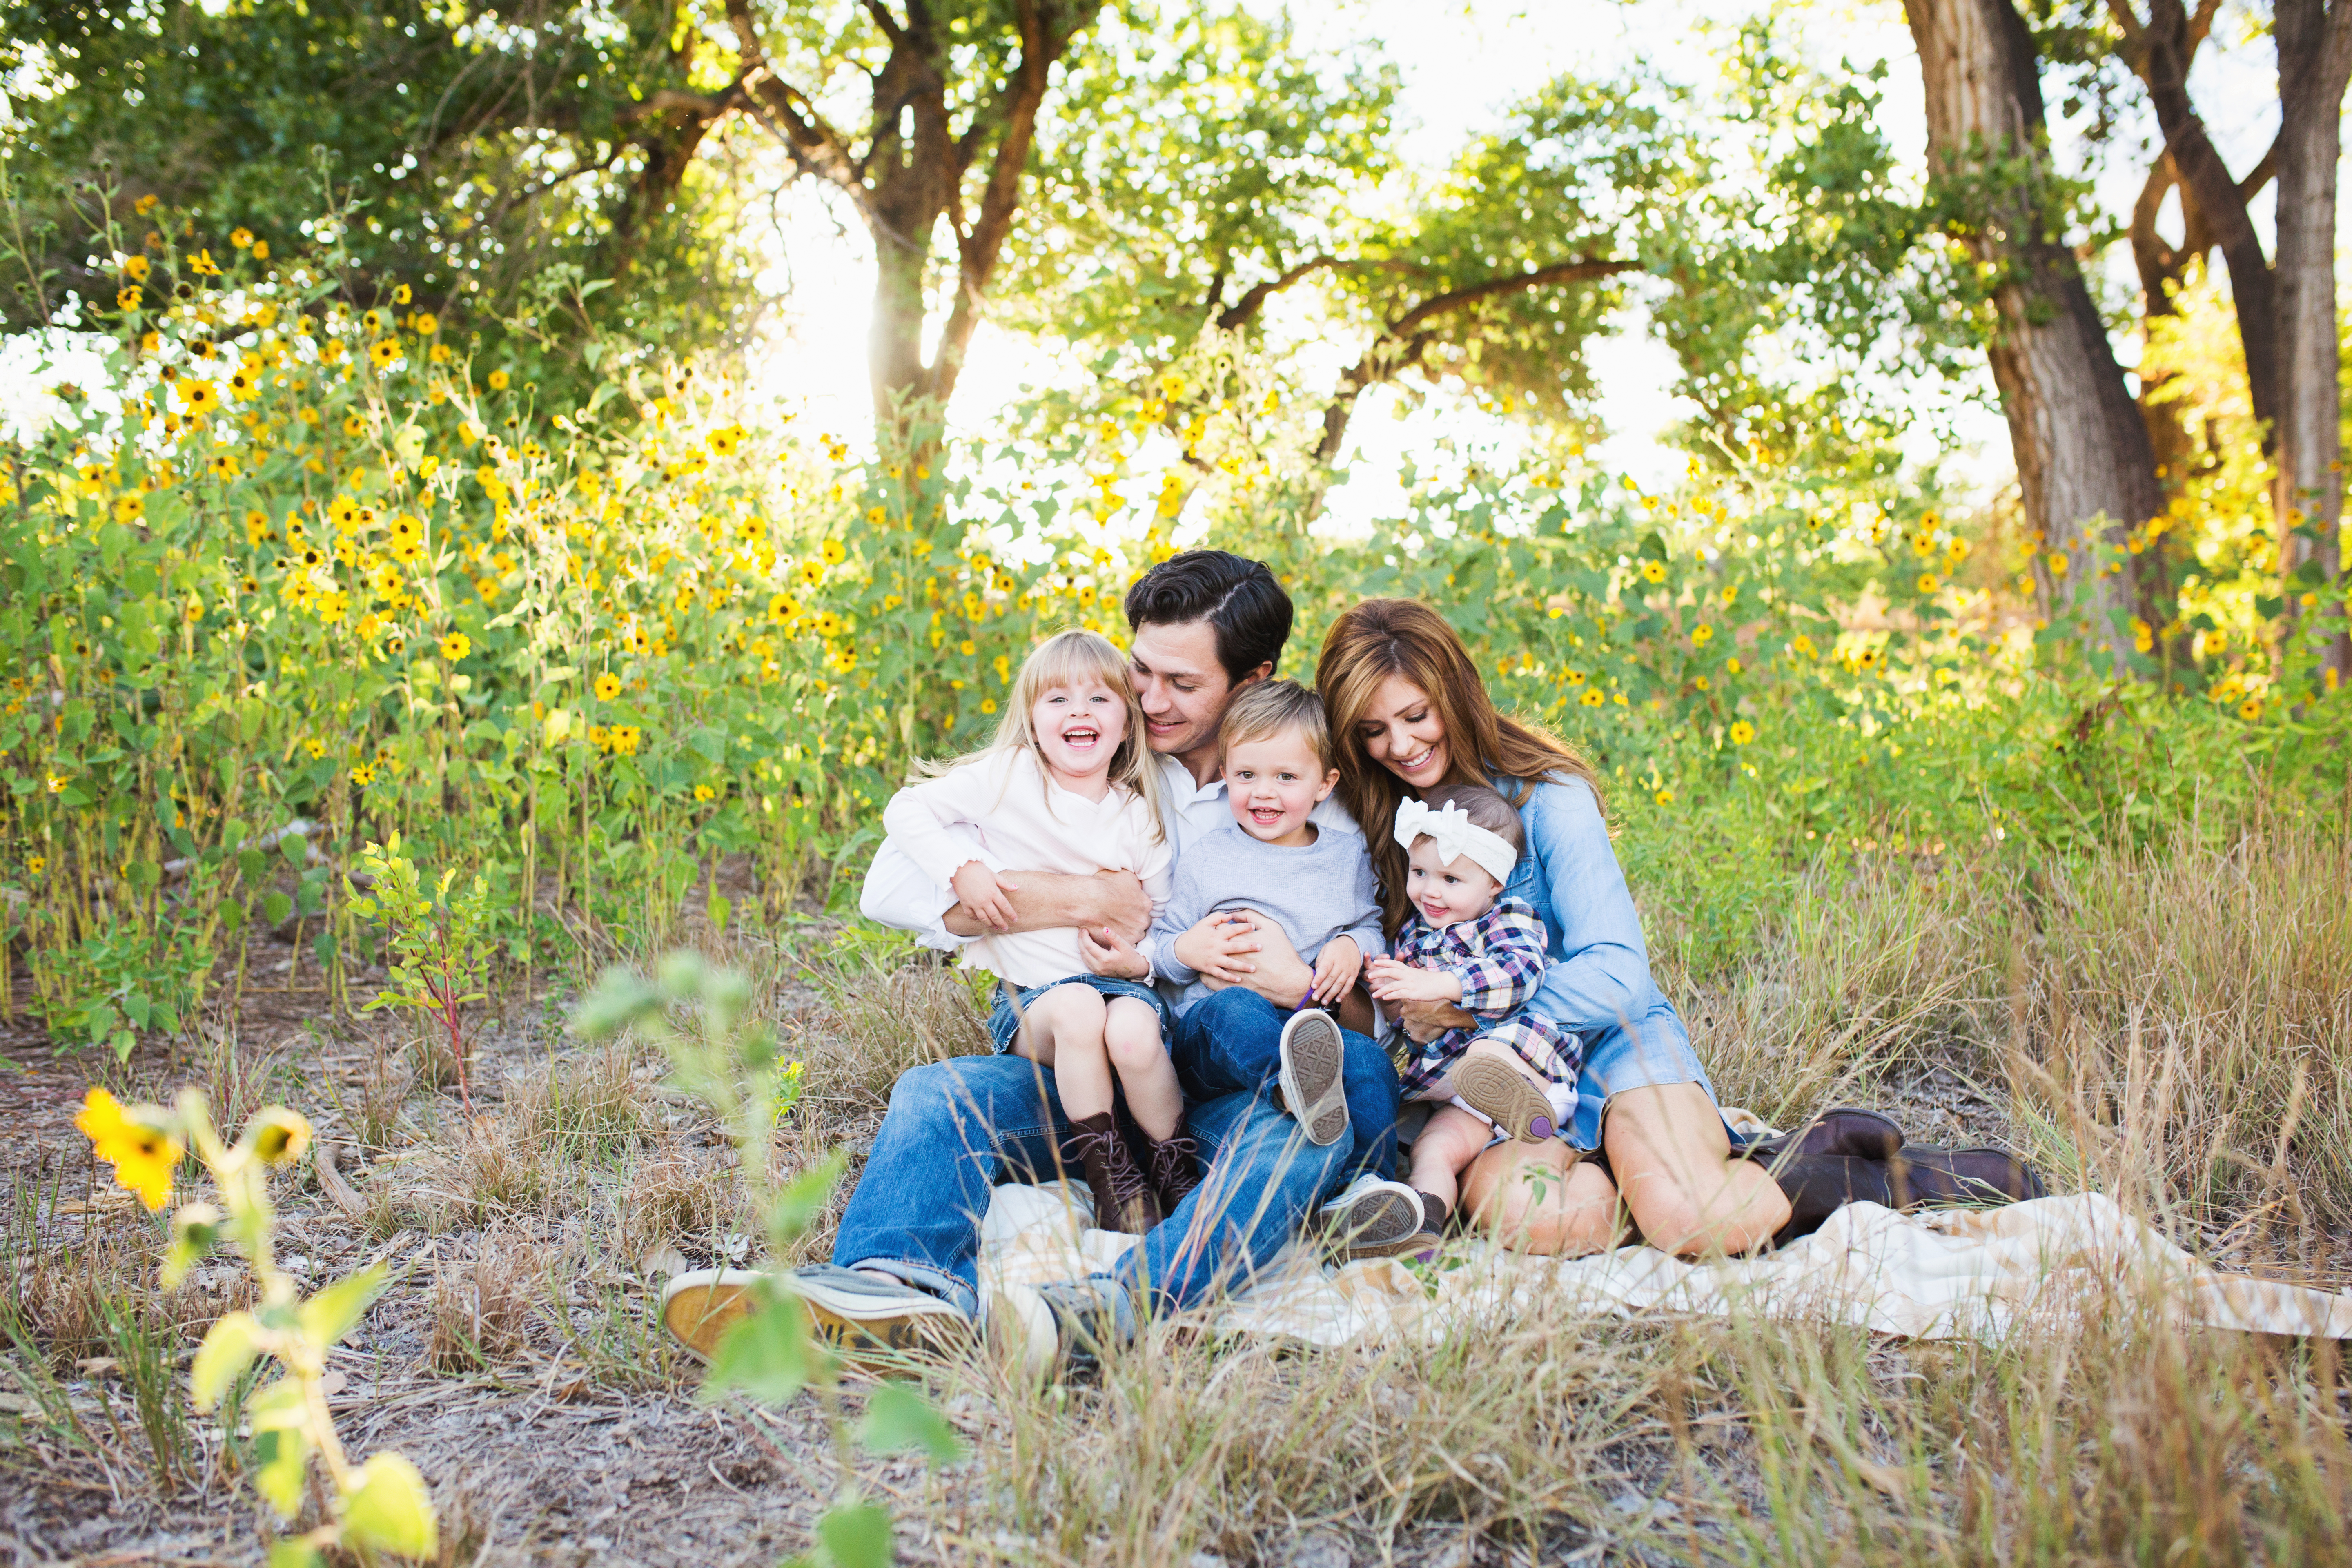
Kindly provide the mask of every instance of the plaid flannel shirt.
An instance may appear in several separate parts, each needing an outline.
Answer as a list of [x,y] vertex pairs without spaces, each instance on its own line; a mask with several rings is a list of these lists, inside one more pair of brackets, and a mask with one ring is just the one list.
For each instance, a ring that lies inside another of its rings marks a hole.
[[1399,933],[1394,956],[1404,962],[1447,971],[1462,981],[1462,1009],[1486,1023],[1498,1022],[1531,1000],[1544,974],[1549,943],[1548,931],[1529,902],[1517,897],[1504,897],[1482,916],[1444,928],[1432,928],[1415,911]]
[[1462,981],[1462,1006],[1477,1023],[1451,1030],[1419,1045],[1399,1033],[1405,1060],[1401,1087],[1405,1099],[1428,1099],[1474,1039],[1484,1037],[1512,1050],[1538,1075],[1556,1082],[1573,1083],[1581,1066],[1580,1040],[1528,1006],[1545,973],[1549,933],[1528,900],[1506,896],[1483,916],[1443,929],[1432,928],[1414,914],[1400,932],[1394,955],[1402,961],[1444,970]]

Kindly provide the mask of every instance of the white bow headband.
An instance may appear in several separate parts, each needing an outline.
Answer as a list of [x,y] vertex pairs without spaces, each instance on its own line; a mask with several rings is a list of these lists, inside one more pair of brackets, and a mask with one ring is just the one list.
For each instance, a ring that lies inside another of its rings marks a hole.
[[1507,881],[1519,856],[1506,838],[1472,822],[1460,805],[1451,803],[1437,810],[1420,800],[1407,797],[1399,804],[1392,832],[1397,843],[1409,850],[1423,836],[1434,839],[1440,855],[1446,862],[1466,856],[1501,883]]

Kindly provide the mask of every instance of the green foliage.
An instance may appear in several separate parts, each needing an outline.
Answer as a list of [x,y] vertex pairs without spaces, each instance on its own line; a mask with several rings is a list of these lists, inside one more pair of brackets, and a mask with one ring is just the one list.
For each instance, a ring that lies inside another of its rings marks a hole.
[[306,4],[110,7],[62,0],[14,0],[0,10],[0,58],[27,73],[12,91],[8,159],[29,184],[16,233],[32,249],[5,313],[12,325],[49,321],[66,291],[101,300],[114,293],[106,268],[87,259],[137,199],[155,195],[181,212],[179,237],[227,258],[233,230],[284,254],[335,237],[350,250],[354,304],[405,280],[429,310],[488,334],[530,362],[533,379],[565,380],[591,325],[579,284],[591,278],[622,282],[596,306],[597,323],[688,347],[736,339],[746,321],[748,268],[724,168],[697,161],[709,119],[646,112],[656,95],[708,90],[699,47],[666,5],[539,9],[525,18],[401,1],[389,5],[320,0]]
[[[622,967],[610,970],[572,1016],[574,1030],[598,1040],[632,1028],[660,1042],[671,1058],[674,1085],[706,1100],[735,1138],[751,1200],[765,1214],[769,1246],[781,1256],[817,1216],[838,1184],[846,1162],[838,1153],[786,1180],[771,1170],[772,1133],[777,1116],[774,1027],[751,1014],[754,988],[741,973],[713,966],[697,953],[680,950],[663,958],[651,978]],[[781,1405],[806,1390],[814,1393],[848,1473],[848,1424],[840,1405],[840,1360],[813,1331],[807,1312],[772,1273],[762,1273],[752,1286],[758,1303],[730,1328],[719,1345],[699,1397],[714,1402],[734,1394]],[[934,1465],[957,1462],[964,1449],[952,1429],[926,1399],[905,1386],[887,1384],[870,1395],[855,1440],[871,1453],[920,1452]],[[852,1486],[818,1521],[816,1563],[859,1568],[892,1562],[890,1514],[885,1507],[865,1500]]]
[[[253,1273],[259,1299],[251,1310],[230,1311],[215,1320],[189,1364],[189,1399],[199,1412],[221,1407],[225,1425],[236,1426],[240,1410],[250,1425],[249,1475],[255,1489],[284,1521],[293,1521],[310,1499],[313,1459],[324,1469],[325,1519],[310,1529],[271,1543],[271,1563],[318,1563],[329,1548],[429,1561],[438,1551],[437,1522],[423,1477],[405,1457],[383,1451],[355,1466],[347,1459],[321,1385],[327,1354],[358,1323],[388,1284],[383,1268],[371,1266],[301,1298],[299,1282],[278,1264],[269,1171],[293,1165],[310,1147],[310,1129],[302,1117],[276,1105],[255,1113],[234,1145],[223,1144],[201,1091],[184,1088],[173,1107],[117,1104],[104,1090],[92,1089],[76,1124],[91,1138],[94,1157],[114,1163],[117,1181],[160,1208],[183,1151],[193,1152],[226,1208],[199,1198],[175,1212],[163,1271],[165,1287],[176,1287],[193,1263],[222,1247],[242,1252]],[[239,1405],[232,1392],[263,1362],[274,1363],[278,1374]],[[141,1416],[153,1436],[163,1425],[142,1384]]]
[[463,1016],[464,1007],[488,998],[487,985],[494,949],[486,933],[490,919],[488,880],[478,871],[462,892],[451,893],[459,872],[447,868],[428,894],[415,863],[403,855],[400,836],[394,832],[387,845],[369,844],[360,856],[369,891],[363,895],[355,878],[349,909],[353,917],[383,921],[388,939],[387,984],[362,1010],[403,1007],[429,1017],[443,1032],[464,1096],[471,1106],[466,1070],[470,1047]]

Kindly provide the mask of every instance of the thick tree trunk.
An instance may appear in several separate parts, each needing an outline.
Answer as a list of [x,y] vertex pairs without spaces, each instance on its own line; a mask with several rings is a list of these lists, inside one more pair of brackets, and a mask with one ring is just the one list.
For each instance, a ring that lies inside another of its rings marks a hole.
[[2042,543],[2034,569],[2045,613],[2053,624],[2072,621],[2091,647],[2105,650],[2120,671],[2131,647],[2128,616],[2157,615],[2158,585],[2131,555],[2116,576],[2099,572],[2087,547],[2096,539],[2118,547],[2162,507],[2149,437],[2073,255],[2055,234],[2046,189],[2046,123],[2032,40],[2008,0],[1906,0],[1906,14],[1920,57],[1925,82],[1931,172],[1964,210],[1963,237],[1974,256],[1996,268],[1999,326],[1989,353],[2010,426],[2028,524]]
[[[2276,0],[2275,16],[2282,116],[2278,162],[2276,270],[2282,390],[2275,440],[2277,472],[2273,502],[2281,540],[2280,563],[2291,620],[2315,576],[2322,584],[2336,584],[2342,566],[2339,530],[2342,511],[2339,364],[2334,273],[2340,108],[2352,68],[2352,0]],[[2352,669],[2352,650],[2340,629],[2329,643],[2328,668],[2339,683]]]

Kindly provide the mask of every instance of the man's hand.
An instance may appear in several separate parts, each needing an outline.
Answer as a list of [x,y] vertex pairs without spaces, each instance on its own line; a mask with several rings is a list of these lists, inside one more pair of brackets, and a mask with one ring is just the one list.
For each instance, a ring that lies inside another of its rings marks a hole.
[[[998,880],[1013,914],[1009,923],[1002,925],[985,920],[965,901],[950,907],[941,918],[948,931],[971,938],[999,931],[1021,931],[1073,927],[1097,929],[1108,927],[1130,945],[1139,942],[1150,925],[1150,900],[1137,874],[1130,870],[1105,870],[1084,874],[1015,869]],[[961,883],[955,885],[960,900],[964,897]]]
[[1476,1022],[1472,1016],[1452,1002],[1410,1001],[1401,1005],[1398,1013],[1399,1021],[1410,1038],[1420,1044],[1427,1044],[1451,1029],[1470,1026]]
[[1280,1008],[1294,1009],[1308,1003],[1313,984],[1313,972],[1298,955],[1286,932],[1277,922],[1254,910],[1238,911],[1253,921],[1259,948],[1251,973],[1241,983]]
[[1136,948],[1108,927],[1091,929],[1080,926],[1078,933],[1083,956],[1090,971],[1096,974],[1146,981],[1151,973],[1150,964]]
[[1001,933],[1012,930],[1015,918],[1015,910],[1006,895],[1018,889],[1018,884],[1000,878],[982,861],[972,859],[957,869],[950,881],[961,906],[990,930]]
[[1174,955],[1181,963],[1197,972],[1213,989],[1245,984],[1257,966],[1250,956],[1262,950],[1255,919],[1244,911],[1215,911],[1176,938]]
[[1459,1003],[1463,994],[1459,977],[1441,969],[1426,968],[1385,956],[1373,959],[1367,967],[1369,987],[1374,997],[1385,1004],[1400,1005],[1415,1002]]
[[1328,1007],[1353,988],[1363,961],[1355,939],[1343,934],[1333,938],[1323,946],[1314,967],[1312,995],[1317,1004]]

